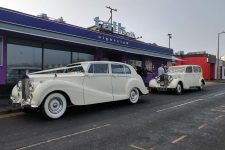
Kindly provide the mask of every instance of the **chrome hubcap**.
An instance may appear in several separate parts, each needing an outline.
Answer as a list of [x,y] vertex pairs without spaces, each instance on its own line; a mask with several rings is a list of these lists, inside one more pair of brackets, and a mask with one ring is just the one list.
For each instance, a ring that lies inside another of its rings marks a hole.
[[132,90],[130,96],[130,100],[132,101],[136,101],[138,98],[138,92],[136,90]]
[[179,83],[177,86],[177,92],[180,93],[181,91],[181,87]]
[[62,109],[63,108],[63,104],[62,100],[58,97],[53,97],[55,98],[52,98],[49,102],[48,108],[50,112],[54,114],[58,114]]

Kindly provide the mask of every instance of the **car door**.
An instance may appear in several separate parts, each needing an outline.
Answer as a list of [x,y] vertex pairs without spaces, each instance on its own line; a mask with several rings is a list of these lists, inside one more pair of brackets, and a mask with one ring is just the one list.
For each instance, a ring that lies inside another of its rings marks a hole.
[[124,65],[118,64],[111,64],[112,76],[112,80],[113,94],[114,100],[119,100],[128,98],[127,97],[126,92],[127,78],[127,74],[126,76]]
[[111,76],[109,73],[109,64],[105,63],[106,64],[101,63],[99,64],[91,64],[85,76],[83,85],[84,87],[84,96],[85,104],[90,104],[106,102],[113,101],[112,86]]
[[192,66],[187,66],[186,69],[184,76],[184,88],[188,88],[193,87],[194,81],[193,82],[194,77],[193,74],[193,70]]
[[193,82],[194,86],[199,86],[199,85],[200,81],[199,83],[200,79],[200,75],[201,75],[199,71],[199,67],[197,66],[193,66],[193,77],[194,75],[193,79],[194,83]]

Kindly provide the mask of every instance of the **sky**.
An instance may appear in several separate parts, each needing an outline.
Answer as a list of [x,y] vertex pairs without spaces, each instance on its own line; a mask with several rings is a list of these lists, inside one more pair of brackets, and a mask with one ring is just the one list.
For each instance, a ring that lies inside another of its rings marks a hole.
[[[110,16],[109,10],[105,6],[110,6],[117,9],[117,12],[113,12],[113,20],[120,23],[125,27],[127,32],[134,32],[138,36],[143,36],[140,40],[149,43],[155,43],[160,46],[169,47],[169,42],[168,33],[172,33],[171,46],[174,52],[181,51],[187,52],[204,51],[210,54],[216,55],[218,47],[217,41],[218,39],[218,33],[225,31],[225,0],[0,0],[0,7],[12,9],[33,15],[37,15],[45,12],[49,17],[54,18],[63,17],[67,23],[83,27],[89,27],[94,25],[94,18],[99,16],[101,20],[108,20]],[[220,39],[220,56],[225,56],[225,34],[221,34]]]

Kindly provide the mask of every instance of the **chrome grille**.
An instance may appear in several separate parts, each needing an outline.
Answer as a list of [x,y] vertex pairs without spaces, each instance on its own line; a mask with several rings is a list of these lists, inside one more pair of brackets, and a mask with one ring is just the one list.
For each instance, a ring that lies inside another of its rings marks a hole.
[[29,79],[23,79],[22,82],[22,99],[26,100],[30,94],[30,92],[29,87],[30,83]]
[[169,84],[168,75],[166,74],[162,74],[160,77],[160,85],[163,86],[168,86]]

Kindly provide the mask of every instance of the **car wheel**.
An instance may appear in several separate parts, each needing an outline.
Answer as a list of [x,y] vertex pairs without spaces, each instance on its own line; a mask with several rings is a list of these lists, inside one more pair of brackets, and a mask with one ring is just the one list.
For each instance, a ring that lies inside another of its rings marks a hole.
[[183,89],[182,84],[180,83],[178,83],[176,89],[175,88],[176,94],[180,95],[182,93]]
[[133,104],[137,103],[139,99],[139,92],[137,88],[133,88],[130,92],[129,102]]
[[201,84],[198,88],[199,91],[203,90],[204,86],[204,83],[202,81]]
[[66,99],[62,94],[58,93],[53,93],[49,95],[48,96],[45,100],[42,105],[42,113],[43,113],[45,117],[52,119],[57,119],[61,117],[65,112],[67,107],[67,103]]

